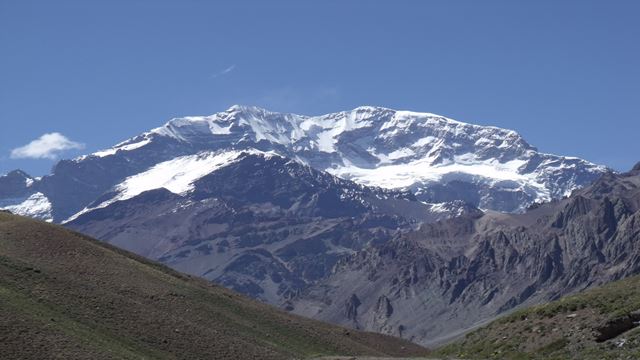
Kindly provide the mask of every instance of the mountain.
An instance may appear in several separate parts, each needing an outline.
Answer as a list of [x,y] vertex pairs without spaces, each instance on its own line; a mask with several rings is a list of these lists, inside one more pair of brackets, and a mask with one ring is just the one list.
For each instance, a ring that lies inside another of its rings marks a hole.
[[523,309],[493,322],[469,334],[462,340],[437,350],[434,355],[443,358],[486,359],[494,358],[507,359],[636,359],[640,353],[640,333],[637,328],[640,317],[640,277],[634,276],[546,304]]
[[[56,164],[51,174],[37,179],[26,177],[31,182],[27,190],[19,186],[0,195],[1,206],[13,208],[15,212],[58,222],[66,220],[124,181],[161,163],[202,152],[224,152],[256,150],[275,153],[314,168],[360,184],[412,192],[421,201],[445,206],[452,201],[460,201],[480,208],[508,212],[521,212],[532,203],[547,201],[567,195],[573,190],[592,182],[608,170],[580,159],[540,153],[512,130],[467,124],[433,114],[394,110],[378,107],[365,107],[319,116],[308,116],[271,112],[256,107],[234,106],[226,111],[209,116],[177,118],[160,127],[127,140],[111,148],[71,160],[63,160]],[[0,183],[11,181],[17,176],[10,174],[0,178]]]
[[455,338],[461,334],[498,316],[522,306],[546,302],[574,292],[640,273],[640,164],[629,173],[604,175],[592,185],[576,191],[568,198],[540,205],[522,214],[507,214],[495,212],[468,215],[424,225],[418,230],[396,235],[391,241],[371,245],[339,261],[329,275],[289,301],[288,306],[295,313],[356,328],[400,336],[424,345],[440,344]]
[[4,209],[27,216],[49,220],[52,220],[51,208],[51,204],[45,195],[35,189],[33,185],[39,179],[35,179],[24,172],[19,170],[15,170],[3,176],[0,176],[0,208]]
[[[546,253],[559,247],[548,241],[546,228],[533,228],[518,241],[522,227],[537,224],[536,209],[519,217],[495,211],[520,212],[543,201],[553,201],[539,209],[547,209],[570,200],[556,200],[604,175],[617,177],[606,169],[583,160],[539,153],[513,131],[467,124],[431,114],[367,107],[315,117],[276,113],[257,108],[236,106],[212,116],[180,118],[102,151],[56,164],[51,175],[36,179],[18,171],[0,178],[0,183],[12,184],[1,197],[5,208],[53,221],[192,275],[199,276],[255,298],[307,316],[427,342],[467,329],[473,322],[487,319],[528,301],[533,302],[555,296],[554,287],[537,297],[525,286],[538,270],[558,272],[556,255]],[[557,285],[557,295],[601,278],[593,274],[581,274],[575,284]],[[519,261],[506,263],[492,252],[508,251]],[[494,230],[503,220],[508,244]],[[422,323],[434,320],[435,328],[424,328]],[[449,318],[455,309],[460,314],[458,319]],[[454,216],[454,220],[437,222]]]
[[[195,156],[185,156],[158,165],[127,180],[66,223],[69,227],[149,258],[158,260],[178,270],[216,282],[240,292],[273,304],[279,304],[327,275],[339,259],[374,243],[384,243],[400,232],[411,230],[423,222],[431,222],[448,216],[448,212],[417,201],[412,193],[366,187],[331,175],[278,155],[253,150],[217,153],[201,153]],[[460,204],[456,211],[477,212]],[[196,180],[186,179],[196,173],[205,174]],[[185,176],[174,176],[182,170]],[[158,184],[165,186],[154,190]]]
[[208,117],[191,117],[174,120],[127,145],[136,147],[159,135],[202,148],[219,147],[254,147],[264,150],[274,150],[283,155],[310,165],[315,168],[366,185],[412,190],[421,201],[438,202],[461,200],[483,208],[505,211],[523,210],[529,203],[544,201],[568,195],[572,190],[593,181],[607,169],[582,160],[539,153],[514,131],[467,124],[433,114],[394,110],[378,107],[360,107],[353,110],[314,117],[270,112],[260,108],[235,106],[227,111]]
[[338,355],[412,356],[425,354],[426,350],[414,344],[387,336],[350,330],[289,314],[246,298],[216,285],[178,273],[166,267],[60,227],[0,212],[0,306],[2,349],[2,358],[18,359],[68,358],[115,359],[151,358],[158,359],[247,359],[251,358],[272,359],[307,358],[311,356]]

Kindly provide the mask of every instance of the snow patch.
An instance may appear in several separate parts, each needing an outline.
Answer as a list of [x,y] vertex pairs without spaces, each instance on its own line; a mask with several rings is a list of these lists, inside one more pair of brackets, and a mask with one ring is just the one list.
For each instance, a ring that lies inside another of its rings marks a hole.
[[317,135],[316,142],[319,151],[330,153],[335,152],[333,135],[332,131],[326,131]]
[[224,127],[212,121],[209,125],[210,130],[212,134],[217,135],[227,135],[231,133],[231,129],[232,125],[228,125],[227,127]]
[[276,156],[275,153],[252,150],[244,151],[231,151],[219,153],[208,152],[184,156],[157,164],[145,171],[127,178],[121,183],[114,187],[116,195],[110,199],[94,207],[87,207],[62,223],[70,222],[86,212],[105,207],[115,202],[130,199],[146,191],[164,188],[175,194],[184,195],[193,189],[193,182],[221,168],[229,165],[239,160],[245,154],[260,154],[266,157]]
[[419,148],[427,146],[432,144],[438,140],[435,137],[431,136],[427,136],[427,137],[419,139],[412,144],[411,145],[412,148]]
[[[121,143],[122,145],[119,144],[111,148],[95,152],[90,155],[98,157],[104,157],[114,155],[118,151],[129,151],[137,149],[149,144],[152,141],[146,137],[144,140],[138,142],[127,144],[126,143]],[[84,156],[77,159],[77,160],[81,160],[87,157]]]
[[146,191],[163,187],[172,192],[178,194],[183,194],[193,189],[193,182],[198,179],[230,163],[239,156],[241,152],[237,151],[232,151],[219,154],[215,154],[209,153],[184,156],[160,163],[146,171],[128,178],[122,183],[115,187],[120,193],[118,200],[128,199],[138,195]]
[[387,155],[387,158],[391,160],[396,160],[408,157],[415,155],[414,151],[408,148],[403,148],[392,152]]
[[[455,156],[453,161],[438,165],[434,165],[427,159],[420,159],[405,163],[383,165],[376,168],[361,168],[350,164],[332,169],[326,169],[332,174],[341,177],[366,185],[394,189],[410,190],[416,187],[433,182],[450,181],[456,179],[473,180],[474,176],[485,182],[491,183],[495,185],[500,184],[504,186],[513,183],[512,187],[534,188],[538,194],[537,197],[541,200],[549,200],[549,194],[543,183],[537,183],[536,173],[522,174],[517,170],[526,163],[526,160],[518,159],[502,163],[495,159],[487,160],[477,160],[474,154],[467,154],[459,156]],[[401,155],[408,155],[408,152],[402,152]],[[392,153],[387,157],[391,160]]]

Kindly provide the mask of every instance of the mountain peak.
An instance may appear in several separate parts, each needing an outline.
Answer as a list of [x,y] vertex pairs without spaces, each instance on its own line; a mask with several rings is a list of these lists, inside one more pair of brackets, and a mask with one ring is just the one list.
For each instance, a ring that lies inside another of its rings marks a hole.
[[248,113],[252,114],[261,113],[276,113],[260,107],[251,105],[246,105],[236,104],[234,105],[233,105],[224,112],[229,113]]
[[353,108],[355,109],[344,111],[347,112],[366,112],[371,113],[390,112],[397,112],[398,110],[380,106],[364,105]]
[[19,178],[29,179],[33,179],[33,177],[21,170],[17,169],[9,172],[5,175],[0,175],[0,177]]

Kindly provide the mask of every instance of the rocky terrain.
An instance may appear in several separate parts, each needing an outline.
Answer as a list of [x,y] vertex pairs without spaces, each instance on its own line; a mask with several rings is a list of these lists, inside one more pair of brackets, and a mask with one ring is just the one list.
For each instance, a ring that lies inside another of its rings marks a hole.
[[361,329],[365,329],[403,337],[422,344],[433,345],[448,341],[492,318],[521,306],[546,302],[568,294],[638,273],[640,268],[640,166],[636,166],[631,172],[623,174],[607,174],[590,186],[574,192],[571,197],[541,205],[523,214],[508,214],[489,212],[483,215],[476,214],[424,225],[417,231],[399,235],[390,241],[368,247],[338,262],[330,276],[307,290],[287,305],[296,313]]
[[238,154],[236,161],[193,182],[191,191],[183,195],[176,194],[164,188],[145,191],[128,199],[125,191],[106,194],[95,204],[96,208],[82,214],[65,225],[146,257],[158,260],[178,270],[211,280],[256,298],[275,304],[280,304],[310,284],[326,276],[339,259],[370,244],[387,242],[396,233],[409,230],[425,221],[435,221],[442,213],[429,211],[430,206],[417,201],[411,193],[365,187],[273,154],[243,152]]
[[164,266],[60,227],[0,212],[0,348],[4,359],[35,359],[54,358],[77,359],[205,359],[279,359],[306,358],[327,355],[413,356],[426,355],[426,350],[409,342],[382,335],[351,330],[292,315],[249,299],[211,283],[176,272]]

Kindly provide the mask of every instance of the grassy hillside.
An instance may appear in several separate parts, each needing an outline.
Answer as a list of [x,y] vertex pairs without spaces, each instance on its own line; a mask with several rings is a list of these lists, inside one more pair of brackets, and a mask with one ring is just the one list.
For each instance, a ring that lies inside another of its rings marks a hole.
[[547,304],[524,309],[511,314],[467,335],[464,340],[451,344],[436,351],[434,356],[477,359],[640,359],[640,276],[635,276],[590,290]]
[[0,212],[0,349],[3,358],[59,358],[70,359],[81,358],[102,359],[125,358],[179,359],[198,358],[260,359],[305,358],[323,355],[342,355],[411,356],[425,353],[424,348],[395,338],[350,330],[287,314],[201,280],[180,274],[167,268],[60,227]]

